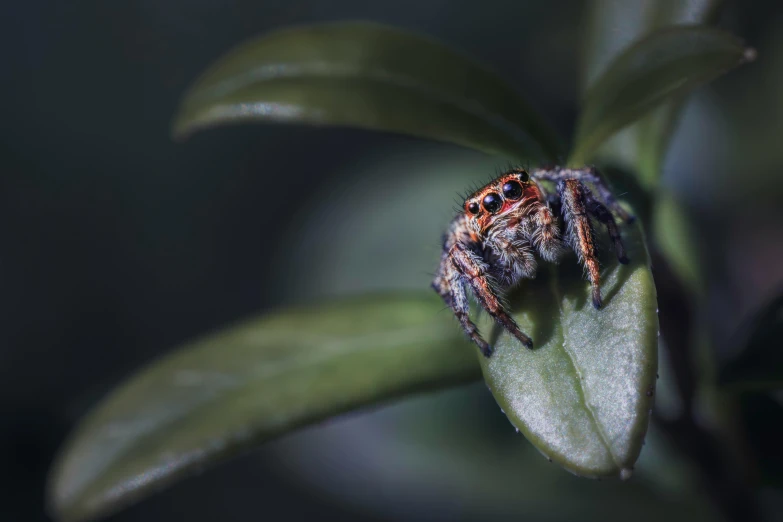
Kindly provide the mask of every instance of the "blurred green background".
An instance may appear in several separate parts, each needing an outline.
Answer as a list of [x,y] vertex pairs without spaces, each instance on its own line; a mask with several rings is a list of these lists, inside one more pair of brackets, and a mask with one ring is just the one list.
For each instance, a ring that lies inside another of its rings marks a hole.
[[[440,236],[463,189],[502,168],[495,159],[452,146],[363,131],[262,125],[220,129],[198,134],[183,144],[170,141],[169,125],[184,89],[203,68],[241,40],[285,25],[326,20],[367,19],[428,33],[478,58],[519,88],[566,136],[570,134],[585,79],[582,64],[597,2],[431,1],[218,1],[56,2],[6,2],[0,9],[1,74],[0,91],[0,218],[5,241],[0,253],[0,470],[0,520],[47,520],[43,507],[45,475],[54,452],[80,416],[123,376],[175,345],[260,310],[332,296],[375,290],[426,287],[437,262]],[[718,516],[691,468],[653,427],[632,482],[581,480],[548,463],[511,427],[484,386],[479,384],[340,418],[293,435],[179,485],[110,519],[115,521],[303,519],[454,520],[715,520]],[[664,188],[686,206],[688,223],[668,222],[663,227],[694,226],[705,280],[709,338],[720,359],[732,356],[738,347],[737,331],[749,315],[783,287],[783,147],[783,4],[776,0],[727,3],[719,23],[759,50],[756,62],[714,82],[690,98],[664,166]],[[648,1],[607,2],[624,6],[607,28],[618,42],[633,32]],[[761,508],[770,520],[783,520],[783,492],[767,486],[758,492]],[[678,408],[663,358],[657,406],[664,417]],[[309,191],[291,190],[292,178]]]

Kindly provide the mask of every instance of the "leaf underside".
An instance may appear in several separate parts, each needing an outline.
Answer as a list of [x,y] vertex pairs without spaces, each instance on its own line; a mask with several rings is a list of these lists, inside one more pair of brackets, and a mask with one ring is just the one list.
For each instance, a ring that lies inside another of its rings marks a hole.
[[195,82],[184,99],[174,124],[174,136],[185,137],[198,129],[233,123],[261,121],[349,126],[400,133],[453,143],[516,159],[556,159],[561,153],[556,135],[537,113],[499,76],[432,39],[377,24],[353,22],[304,26],[274,32],[240,46],[218,60]]
[[[593,2],[590,17],[591,21],[584,60],[585,68],[585,80],[588,85],[602,73],[608,64],[630,44],[656,31],[673,27],[699,24],[709,26],[715,24],[722,10],[722,0],[679,0],[675,2],[666,1],[653,3],[641,12],[637,6],[624,1]],[[624,167],[636,173],[642,185],[649,190],[654,190],[659,179],[668,147],[681,115],[688,93],[684,93],[655,108],[647,115],[626,127],[602,144],[593,154],[597,161]]]
[[741,41],[729,33],[701,26],[680,26],[656,32],[630,46],[613,61],[605,72],[588,90],[578,124],[570,164],[581,165],[589,161],[600,145],[622,128],[643,116],[665,101],[679,97],[710,81],[747,60],[751,55]]

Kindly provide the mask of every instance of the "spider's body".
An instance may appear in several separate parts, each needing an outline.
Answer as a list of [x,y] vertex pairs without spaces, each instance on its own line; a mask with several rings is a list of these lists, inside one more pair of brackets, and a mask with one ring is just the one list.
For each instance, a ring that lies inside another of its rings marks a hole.
[[[595,169],[565,169],[556,167],[551,169],[536,169],[530,175],[522,168],[510,170],[469,196],[459,214],[454,218],[445,237],[441,262],[432,285],[452,310],[467,334],[488,358],[493,350],[479,333],[469,316],[469,306],[466,289],[470,289],[483,309],[526,346],[532,347],[532,340],[522,332],[507,312],[500,299],[502,292],[516,285],[523,279],[536,277],[537,259],[558,263],[569,249],[573,249],[584,266],[592,286],[592,300],[596,308],[601,308],[600,275],[592,222],[593,218],[606,226],[620,262],[627,263],[623,244],[612,211],[628,222],[632,219],[616,201],[600,175]],[[555,183],[556,191],[548,193],[541,181]],[[601,200],[594,196],[584,183],[593,183]]]

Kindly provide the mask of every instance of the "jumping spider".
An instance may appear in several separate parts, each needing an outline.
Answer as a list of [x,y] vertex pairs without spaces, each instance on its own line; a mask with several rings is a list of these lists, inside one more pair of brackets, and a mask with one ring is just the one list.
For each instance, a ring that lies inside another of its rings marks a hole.
[[[462,209],[452,222],[444,239],[443,254],[432,286],[452,310],[466,333],[487,358],[492,355],[492,348],[481,336],[470,318],[466,287],[472,291],[478,303],[505,329],[527,347],[532,348],[533,342],[518,326],[506,310],[500,299],[501,292],[517,285],[522,279],[535,277],[537,266],[535,254],[544,261],[558,263],[571,247],[585,269],[592,286],[592,303],[597,310],[602,306],[599,271],[592,217],[606,227],[619,261],[624,264],[629,263],[613,212],[628,224],[634,219],[618,203],[600,173],[592,167],[577,169],[554,167],[533,170],[530,174],[522,168],[513,168],[467,197]],[[555,190],[549,193],[541,182],[554,182]],[[589,190],[585,183],[593,184],[598,197]]]

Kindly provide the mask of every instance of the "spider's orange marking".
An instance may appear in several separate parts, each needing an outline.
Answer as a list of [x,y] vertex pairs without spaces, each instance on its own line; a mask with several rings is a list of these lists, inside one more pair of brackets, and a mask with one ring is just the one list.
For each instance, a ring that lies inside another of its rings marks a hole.
[[[474,219],[476,219],[482,232],[491,226],[495,219],[508,213],[523,208],[522,215],[526,214],[526,209],[532,208],[531,203],[538,202],[542,197],[538,188],[534,183],[526,182],[522,182],[523,192],[521,198],[514,201],[504,200],[503,205],[497,213],[493,214],[488,213],[482,206],[480,212]],[[486,195],[492,191],[502,195],[502,186],[508,178],[503,177],[496,183],[491,184],[483,188],[474,195],[480,204]]]

